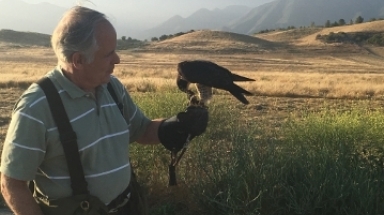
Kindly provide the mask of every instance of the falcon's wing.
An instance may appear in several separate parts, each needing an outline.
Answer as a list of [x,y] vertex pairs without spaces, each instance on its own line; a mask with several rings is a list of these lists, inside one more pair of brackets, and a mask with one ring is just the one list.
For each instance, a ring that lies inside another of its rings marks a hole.
[[179,74],[186,80],[192,83],[199,83],[207,86],[211,86],[217,88],[222,88],[222,87],[232,83],[231,75],[232,75],[230,71],[218,65],[208,61],[186,61],[179,63],[178,68]]
[[227,69],[216,64],[212,62],[208,61],[194,60],[196,61],[184,61],[178,64],[178,68],[179,76],[185,81],[189,83],[196,83],[201,96],[201,103],[204,104],[210,100],[212,96],[212,87],[228,91],[244,104],[248,104],[249,103],[243,94],[248,95],[252,95],[252,94],[234,83],[234,81],[253,81],[255,80],[233,74]]

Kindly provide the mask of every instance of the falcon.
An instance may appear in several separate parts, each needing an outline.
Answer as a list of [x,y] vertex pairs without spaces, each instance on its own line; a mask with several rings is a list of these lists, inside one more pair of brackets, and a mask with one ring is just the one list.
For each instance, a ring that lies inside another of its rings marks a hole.
[[[209,61],[199,60],[195,60],[193,61],[184,61],[179,63],[177,68],[178,72],[177,79],[177,85],[180,90],[186,93],[191,105],[200,105],[206,107],[209,103],[212,97],[212,88],[215,88],[225,90],[229,92],[244,104],[249,104],[248,100],[246,99],[244,95],[253,95],[233,82],[240,81],[256,81],[253,79],[248,78],[238,75],[234,74],[227,69],[214,63]],[[195,83],[197,88],[198,96],[193,91],[189,89],[190,83]]]

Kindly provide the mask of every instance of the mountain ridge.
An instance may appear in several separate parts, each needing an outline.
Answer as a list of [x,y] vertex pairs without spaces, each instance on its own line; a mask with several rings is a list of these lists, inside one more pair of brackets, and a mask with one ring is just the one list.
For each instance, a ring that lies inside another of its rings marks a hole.
[[[233,6],[229,6],[223,9],[216,8],[212,10],[202,8],[198,10],[186,18],[182,18],[181,16],[175,16],[169,19],[163,23],[154,28],[145,31],[141,33],[141,38],[158,37],[162,35],[174,34],[180,32],[185,32],[196,29],[200,30],[201,29],[220,30],[224,23],[232,22],[240,17],[244,14],[248,12],[251,8],[244,6],[235,5]],[[175,21],[175,17],[177,17],[178,21]]]
[[[348,23],[355,20],[356,16],[362,16],[366,21],[372,18],[384,18],[384,0],[351,0],[347,1],[343,0],[275,0],[253,8],[245,6],[237,5],[228,6],[222,9],[217,8],[210,10],[202,8],[185,18],[179,15],[175,15],[164,22],[152,28],[144,30],[137,30],[132,26],[129,25],[123,20],[115,24],[118,32],[119,37],[124,36],[143,40],[161,36],[202,29],[215,30],[251,35],[265,29],[272,29],[285,28],[289,26],[293,26],[297,27],[314,25],[321,26],[329,19],[332,23],[343,19]],[[12,29],[18,31],[29,31],[50,34],[63,14],[68,9],[48,3],[28,4],[21,0],[0,0],[0,29]]]
[[332,22],[338,21],[343,18],[346,22],[353,21],[359,16],[361,16],[367,20],[371,18],[380,18],[384,17],[384,1],[380,0],[368,0],[362,1],[352,0],[348,2],[344,0],[276,0],[255,8],[236,22],[226,27],[227,30],[237,33],[248,34],[252,34],[265,29],[285,28],[289,26],[294,26],[298,27],[303,26],[309,26],[313,23],[320,25],[324,25],[328,19]]

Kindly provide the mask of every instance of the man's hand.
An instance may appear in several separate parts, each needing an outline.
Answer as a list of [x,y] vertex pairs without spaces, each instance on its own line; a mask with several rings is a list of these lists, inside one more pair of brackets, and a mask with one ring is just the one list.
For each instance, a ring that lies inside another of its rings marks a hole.
[[158,133],[159,139],[166,149],[177,152],[181,150],[184,146],[187,140],[188,136],[190,136],[190,140],[197,136],[198,136],[205,132],[208,122],[208,111],[206,108],[198,106],[189,106],[185,112],[181,112],[174,116],[168,119],[163,121],[159,127]]
[[191,136],[191,138],[198,136],[205,132],[208,122],[208,113],[207,109],[200,106],[189,106],[186,110],[185,112],[181,112],[177,114],[177,117],[181,125],[185,126],[185,128]]

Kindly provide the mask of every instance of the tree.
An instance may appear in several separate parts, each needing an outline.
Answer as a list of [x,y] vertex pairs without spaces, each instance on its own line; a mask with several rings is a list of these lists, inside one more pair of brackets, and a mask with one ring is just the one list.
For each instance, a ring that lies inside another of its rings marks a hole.
[[329,20],[327,20],[325,24],[325,27],[328,27],[326,28],[331,27],[331,21]]
[[162,41],[168,39],[168,36],[167,35],[163,35],[159,37],[159,40]]
[[180,36],[186,34],[184,32],[181,32],[174,34],[175,37]]
[[126,36],[122,36],[122,40],[125,41],[126,40]]
[[364,22],[364,18],[360,16],[358,16],[355,21],[355,24],[363,23]]
[[341,27],[342,26],[346,24],[345,20],[344,19],[340,19],[338,23]]
[[160,40],[156,37],[152,37],[151,40],[153,42],[159,41]]

